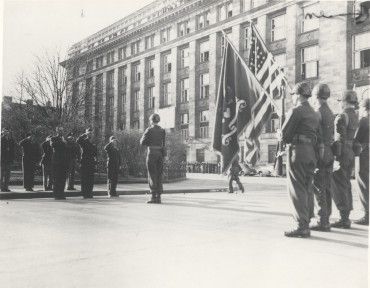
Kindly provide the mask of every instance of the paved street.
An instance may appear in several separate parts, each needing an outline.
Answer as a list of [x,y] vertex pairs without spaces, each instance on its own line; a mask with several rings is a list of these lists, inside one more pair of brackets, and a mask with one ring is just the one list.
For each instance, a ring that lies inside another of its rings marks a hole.
[[[265,178],[242,178],[247,186],[247,194],[209,193],[170,194],[163,196],[163,205],[144,204],[148,197],[144,195],[126,195],[116,199],[99,197],[89,200],[73,198],[60,202],[49,199],[15,200],[0,201],[1,235],[0,287],[159,287],[277,287],[357,288],[367,287],[368,228],[356,225],[350,230],[333,229],[331,233],[313,232],[311,239],[291,239],[283,237],[284,230],[290,228],[292,224],[288,199],[283,179]],[[361,215],[356,187],[354,193],[355,209],[350,218],[355,219]],[[202,182],[212,182],[212,176]],[[335,210],[333,219],[339,216]]]

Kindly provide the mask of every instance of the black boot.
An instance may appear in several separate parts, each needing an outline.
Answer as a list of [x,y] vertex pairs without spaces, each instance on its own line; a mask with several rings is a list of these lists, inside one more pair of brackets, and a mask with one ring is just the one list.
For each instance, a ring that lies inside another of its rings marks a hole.
[[312,225],[310,228],[310,230],[317,231],[326,232],[330,232],[331,228],[329,221],[324,219],[320,219],[320,221],[318,221],[316,225]]
[[311,237],[310,236],[310,229],[306,228],[302,228],[298,227],[299,228],[289,231],[288,231],[283,234],[287,237],[305,238]]
[[331,224],[331,227],[336,228],[346,229],[350,229],[351,225],[351,221],[349,220],[349,216],[350,212],[348,211],[340,211],[341,218],[337,221],[335,223]]
[[367,213],[365,213],[364,217],[361,218],[361,219],[354,221],[354,223],[360,225],[364,225],[368,226],[369,224],[369,214]]
[[157,203],[156,200],[157,202],[156,195],[155,193],[152,193],[151,200],[147,201],[148,204],[153,204]]
[[157,194],[156,197],[156,202],[157,204],[161,204],[161,194]]

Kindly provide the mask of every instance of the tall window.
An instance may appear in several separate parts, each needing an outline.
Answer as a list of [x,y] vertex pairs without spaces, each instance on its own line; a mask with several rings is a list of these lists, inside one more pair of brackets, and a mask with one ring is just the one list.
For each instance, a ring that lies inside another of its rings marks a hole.
[[145,49],[149,49],[154,47],[154,39],[155,35],[153,34],[151,35],[146,37],[145,40]]
[[209,61],[209,42],[207,41],[203,41],[205,42],[201,42],[199,47],[200,49],[200,63],[207,62]]
[[126,72],[127,74],[127,68],[125,67],[120,67],[118,71],[118,86],[121,87],[125,85],[127,85],[127,77]]
[[183,68],[189,67],[189,48],[187,47],[180,50],[180,61],[181,59],[180,63],[182,69]]
[[114,63],[114,51],[111,51],[107,53],[107,65],[112,64],[110,63]]
[[207,73],[205,73],[200,75],[200,97],[201,99],[210,97],[209,96],[209,74]]
[[180,98],[181,103],[185,103],[188,102],[188,98],[189,84],[189,78],[183,78],[185,79],[181,79],[180,84],[181,96],[181,100]]
[[232,17],[233,13],[233,11],[232,2],[228,2],[230,3],[225,3],[219,6],[218,7],[218,17],[219,21],[222,21],[230,17]]
[[139,104],[140,94],[140,90],[135,90],[134,92],[133,103],[133,107],[134,111],[139,111]]
[[181,125],[184,125],[189,123],[189,114],[187,113],[183,113],[183,115],[182,113],[180,117],[181,123]]
[[163,100],[162,98],[163,102],[163,106],[167,106],[171,105],[171,87],[170,83],[167,83],[163,84]]
[[147,62],[147,72],[148,78],[154,77],[154,59],[149,59]]
[[80,73],[79,74],[80,68],[80,66],[76,64],[73,68],[73,77],[78,77]]
[[171,72],[170,54],[164,54],[163,57],[163,63],[164,73],[168,73]]
[[160,37],[161,37],[160,41],[161,43],[165,43],[169,41],[170,41],[170,39],[171,27],[167,27],[167,28],[161,30],[160,33]]
[[138,40],[132,43],[131,44],[131,54],[134,55],[140,52],[140,40]]
[[280,54],[274,55],[274,57],[276,64],[284,70],[286,66],[286,53],[284,53]]
[[126,58],[126,51],[127,47],[125,45],[124,47],[120,47],[118,50],[118,54],[119,60],[122,60]]
[[184,141],[188,140],[189,136],[189,131],[188,127],[184,128],[181,128],[181,140]]
[[103,56],[99,56],[101,57],[96,58],[96,69],[98,69],[102,67],[103,65],[103,61],[104,57]]
[[283,39],[285,39],[285,15],[280,15],[271,19],[271,41],[275,41]]
[[89,79],[86,79],[85,99],[85,118],[87,122],[91,121],[92,111],[92,95],[93,91],[92,82],[92,78],[87,78]]
[[190,34],[189,22],[187,19],[186,21],[180,22],[178,25],[178,37],[181,37],[187,35],[189,32]]
[[155,100],[153,92],[154,91],[154,87],[148,87],[147,91],[148,93],[148,107],[149,109],[153,109],[155,105]]
[[200,14],[196,16],[196,25],[198,30],[208,26],[209,24],[209,11],[206,12],[201,14]]
[[141,77],[140,72],[140,65],[138,64],[133,66],[133,70],[134,82],[136,82],[140,81],[140,75]]
[[302,8],[303,12],[302,31],[302,33],[309,31],[311,31],[319,28],[319,18],[315,17],[307,17],[307,14],[313,15],[311,14],[313,13],[317,15],[321,14],[320,13],[319,8],[319,3],[315,3],[310,5],[305,6]]
[[204,110],[200,112],[200,138],[208,138],[209,136],[209,110]]
[[92,71],[93,69],[93,60],[89,60],[87,63],[86,68],[86,72],[88,73]]
[[79,97],[79,82],[74,82],[72,86],[72,103],[76,103]]
[[114,85],[114,70],[110,70],[112,71],[107,72],[106,87],[107,85],[107,93],[113,93]]
[[302,62],[301,66],[302,70],[302,79],[312,78],[314,77],[318,77],[319,73],[319,64],[318,49],[318,45],[313,45],[315,46],[304,47],[306,48],[301,49],[301,56]]
[[356,69],[361,68],[370,67],[370,45],[369,41],[370,37],[370,32],[365,32],[367,33],[363,33],[355,35],[354,34],[353,41],[353,54],[354,52],[353,59],[354,59],[353,64],[353,68]]

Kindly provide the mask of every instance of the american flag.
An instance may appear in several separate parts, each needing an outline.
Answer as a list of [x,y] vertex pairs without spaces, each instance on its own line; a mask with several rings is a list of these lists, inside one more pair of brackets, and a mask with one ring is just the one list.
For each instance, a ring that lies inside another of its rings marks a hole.
[[281,85],[285,85],[287,83],[285,75],[275,61],[272,54],[268,50],[253,24],[251,24],[251,33],[250,37],[251,41],[248,61],[247,64],[250,70],[254,75],[266,93],[261,93],[259,98],[253,106],[252,109],[252,118],[247,127],[245,132],[246,144],[246,161],[251,164],[254,165],[259,158],[259,143],[258,138],[262,132],[263,127],[270,118],[273,112],[273,107],[271,103],[271,99],[276,99],[281,96],[279,92]]

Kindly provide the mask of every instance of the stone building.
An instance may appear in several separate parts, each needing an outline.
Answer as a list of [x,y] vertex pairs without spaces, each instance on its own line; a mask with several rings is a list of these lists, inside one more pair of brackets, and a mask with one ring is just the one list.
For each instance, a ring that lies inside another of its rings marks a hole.
[[[163,117],[161,123],[164,128],[178,132],[188,145],[187,161],[218,162],[217,156],[211,150],[215,104],[224,42],[221,30],[225,31],[243,57],[248,58],[248,30],[253,20],[276,60],[284,70],[290,85],[303,80],[309,81],[313,85],[320,81],[330,84],[333,96],[330,103],[334,110],[338,111],[338,104],[335,100],[344,89],[355,87],[361,97],[369,91],[370,51],[370,28],[368,1],[345,2],[341,1],[220,0],[157,0],[151,4],[77,43],[70,48],[68,60],[60,64],[68,68],[69,82],[72,93],[85,93],[85,117],[88,124],[93,126],[96,134],[103,138],[120,129],[146,129],[149,115],[155,111]],[[274,115],[265,128],[265,132],[261,137],[261,163],[273,162],[276,146],[275,132],[280,120]],[[348,14],[344,16],[322,17],[339,14]],[[242,141],[241,155],[244,150]]]

